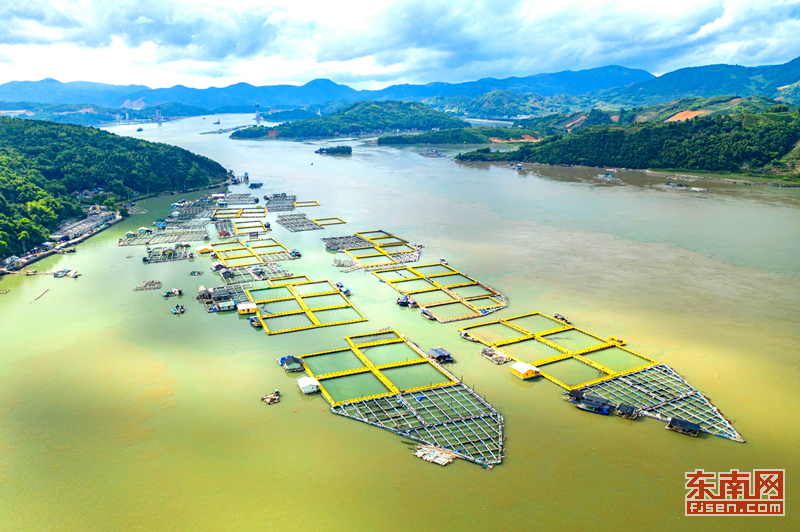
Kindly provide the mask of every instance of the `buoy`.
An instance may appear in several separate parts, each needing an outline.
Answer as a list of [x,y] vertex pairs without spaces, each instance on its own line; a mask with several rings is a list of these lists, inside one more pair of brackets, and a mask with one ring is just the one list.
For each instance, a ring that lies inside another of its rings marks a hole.
[[295,409],[294,412],[297,412]]

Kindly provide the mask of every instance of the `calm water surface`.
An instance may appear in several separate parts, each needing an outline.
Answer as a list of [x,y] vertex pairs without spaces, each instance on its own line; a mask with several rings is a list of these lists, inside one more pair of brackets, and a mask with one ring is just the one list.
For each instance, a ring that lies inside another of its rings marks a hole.
[[[303,252],[303,259],[285,264],[292,272],[346,282],[369,322],[272,337],[252,329],[243,317],[203,313],[190,295],[182,298],[188,313],[176,318],[158,292],[132,292],[141,280],[158,279],[191,295],[199,284],[214,285],[211,276],[189,277],[189,270],[208,270],[208,258],[161,265],[142,265],[143,248],[116,247],[119,236],[169,212],[171,197],[142,201],[149,214],[135,216],[79,246],[78,253],[50,258],[35,265],[39,271],[70,267],[84,274],[78,280],[13,276],[0,279],[0,326],[0,530],[291,530],[312,526],[327,530],[531,530],[592,526],[597,530],[791,530],[799,524],[798,441],[798,341],[800,337],[800,190],[704,182],[715,194],[672,193],[652,187],[664,181],[638,172],[619,172],[623,184],[596,182],[597,169],[543,169],[521,172],[490,165],[458,165],[449,158],[427,159],[405,149],[385,148],[356,141],[351,159],[314,156],[315,142],[235,142],[222,135],[198,135],[213,128],[211,119],[192,118],[135,133],[135,127],[112,128],[115,132],[183,146],[266,183],[259,193],[288,192],[323,205],[304,211],[317,217],[339,216],[349,223],[294,235],[273,223],[272,237]],[[547,381],[523,382],[478,356],[478,346],[458,338],[459,323],[441,325],[394,305],[396,293],[367,273],[338,274],[319,238],[381,228],[426,245],[423,263],[446,257],[450,264],[502,291],[512,303],[498,318],[534,311],[561,312],[592,333],[624,337],[635,350],[672,366],[716,403],[748,441],[744,445],[713,437],[689,438],[663,430],[663,424],[647,418],[633,422],[581,413],[560,399],[560,389]],[[275,362],[276,357],[344,346],[344,336],[395,326],[426,349],[441,344],[458,359],[452,369],[506,415],[507,459],[491,472],[462,461],[443,469],[412,457],[409,446],[393,434],[332,415],[321,396],[304,396]],[[690,519],[683,517],[684,471],[702,468],[713,470],[787,468],[787,517],[778,519]],[[267,407],[258,397],[277,387],[285,393],[279,406]],[[247,124],[250,117],[225,115],[221,127]]]

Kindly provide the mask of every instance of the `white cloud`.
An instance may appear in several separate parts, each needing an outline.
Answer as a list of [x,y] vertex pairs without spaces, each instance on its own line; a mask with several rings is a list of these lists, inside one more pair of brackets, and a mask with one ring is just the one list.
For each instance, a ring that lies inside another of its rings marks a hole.
[[394,83],[467,80],[617,64],[662,73],[679,67],[724,62],[749,65],[784,62],[800,55],[800,1],[770,0],[758,2],[733,0],[652,2],[593,0],[486,0],[482,2],[418,0],[341,2],[293,0],[263,1],[251,0],[30,0],[0,5],[0,58],[0,81],[54,77],[63,81],[86,80],[114,83],[141,83],[156,87],[178,84],[201,87],[242,82],[257,84],[306,81],[323,76],[362,88],[376,88]]

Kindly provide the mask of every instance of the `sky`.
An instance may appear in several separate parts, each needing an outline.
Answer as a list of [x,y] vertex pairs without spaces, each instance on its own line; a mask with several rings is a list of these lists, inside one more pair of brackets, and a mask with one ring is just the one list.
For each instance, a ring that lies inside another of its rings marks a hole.
[[179,84],[201,88],[244,82],[259,85],[283,83],[300,84],[322,77],[360,89],[377,89],[400,83],[453,82],[592,68],[612,64],[644,69],[658,75],[683,67],[722,63],[751,66],[784,63],[800,55],[800,0],[673,0],[666,2],[582,0],[485,0],[480,2],[439,0],[381,1],[225,0],[0,0],[0,82],[53,78],[63,81],[92,81],[117,84],[141,84],[156,88]]

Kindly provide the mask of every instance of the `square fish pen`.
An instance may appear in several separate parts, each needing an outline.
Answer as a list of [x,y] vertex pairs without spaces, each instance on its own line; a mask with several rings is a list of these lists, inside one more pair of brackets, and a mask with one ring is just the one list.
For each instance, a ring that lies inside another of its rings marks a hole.
[[315,200],[308,200],[304,201],[295,201],[293,205],[297,208],[308,207],[320,206],[319,202]]
[[145,262],[148,264],[155,264],[189,259],[189,253],[185,249],[172,247],[156,247],[151,249],[150,249]]
[[[541,313],[529,313],[499,320],[463,327],[460,331],[462,337],[494,348],[515,361],[530,364],[540,369],[542,376],[567,390],[578,389],[592,383],[599,382],[657,364],[654,360],[623,347],[625,342],[614,337],[604,338],[577,328],[563,321]],[[570,359],[583,364],[596,371],[600,376],[575,384],[566,383],[542,367],[552,364],[566,375],[579,373],[565,368],[569,363],[557,365]],[[607,367],[593,357],[605,350],[623,351],[635,364],[620,371]],[[526,354],[535,354],[536,358],[531,358]],[[517,351],[515,347],[525,347]]]
[[452,451],[458,457],[490,468],[503,461],[503,417],[495,408],[439,365],[427,357],[418,346],[396,331],[386,329],[378,332],[345,337],[350,347],[300,356],[306,372],[320,382],[320,391],[330,404],[333,413],[388,430],[418,443]]
[[294,211],[296,207],[295,203],[297,199],[295,195],[287,195],[284,193],[279,194],[275,194],[265,199],[265,202],[268,212],[285,212]]
[[[711,402],[671,368],[624,347],[625,341],[615,337],[603,338],[580,329],[554,317],[536,312],[460,328],[462,338],[485,345],[489,348],[518,362],[528,363],[538,368],[542,376],[567,390],[579,390],[606,398],[616,408],[623,404],[632,406],[638,414],[668,422],[674,417],[690,421],[701,426],[703,432],[740,442],[745,441],[731,424]],[[583,375],[594,374],[599,376],[577,384],[564,383],[567,377],[580,375],[575,369],[583,367]],[[557,378],[552,368],[557,368],[561,372]]]
[[307,218],[305,214],[294,214],[292,215],[278,215],[276,222],[291,232],[298,232],[312,230],[318,230],[325,229],[312,220]]
[[234,230],[237,235],[249,235],[253,233],[261,234],[262,233],[266,233],[270,231],[262,221],[241,221],[233,222],[233,226]]
[[228,193],[225,198],[225,202],[226,200],[229,205],[242,205],[255,204],[257,199],[250,194],[232,193]]
[[330,217],[326,218],[311,219],[314,223],[320,226],[335,225],[344,224],[347,222],[342,219],[337,217]]
[[257,315],[266,333],[270,335],[367,321],[367,319],[330,280],[313,281],[304,276],[270,279],[268,287],[249,290],[248,295],[250,301],[258,305]]
[[267,211],[265,207],[245,207],[241,208],[233,207],[227,207],[223,208],[219,208],[214,210],[212,214],[212,220],[226,219],[247,218],[262,218],[266,217]]
[[[342,251],[350,257],[353,267],[368,270],[373,270],[398,265],[409,262],[417,262],[421,255],[421,246],[412,246],[404,239],[382,230],[377,230],[357,233],[351,236],[337,237],[323,240],[326,244],[326,249],[336,251]],[[313,220],[317,223],[321,220]]]
[[[445,264],[428,264],[419,266],[409,266],[374,270],[373,274],[397,291],[410,297],[433,319],[440,323],[445,323],[484,316],[506,307],[509,303],[503,295],[482,283]],[[468,288],[477,292],[467,292]]]

